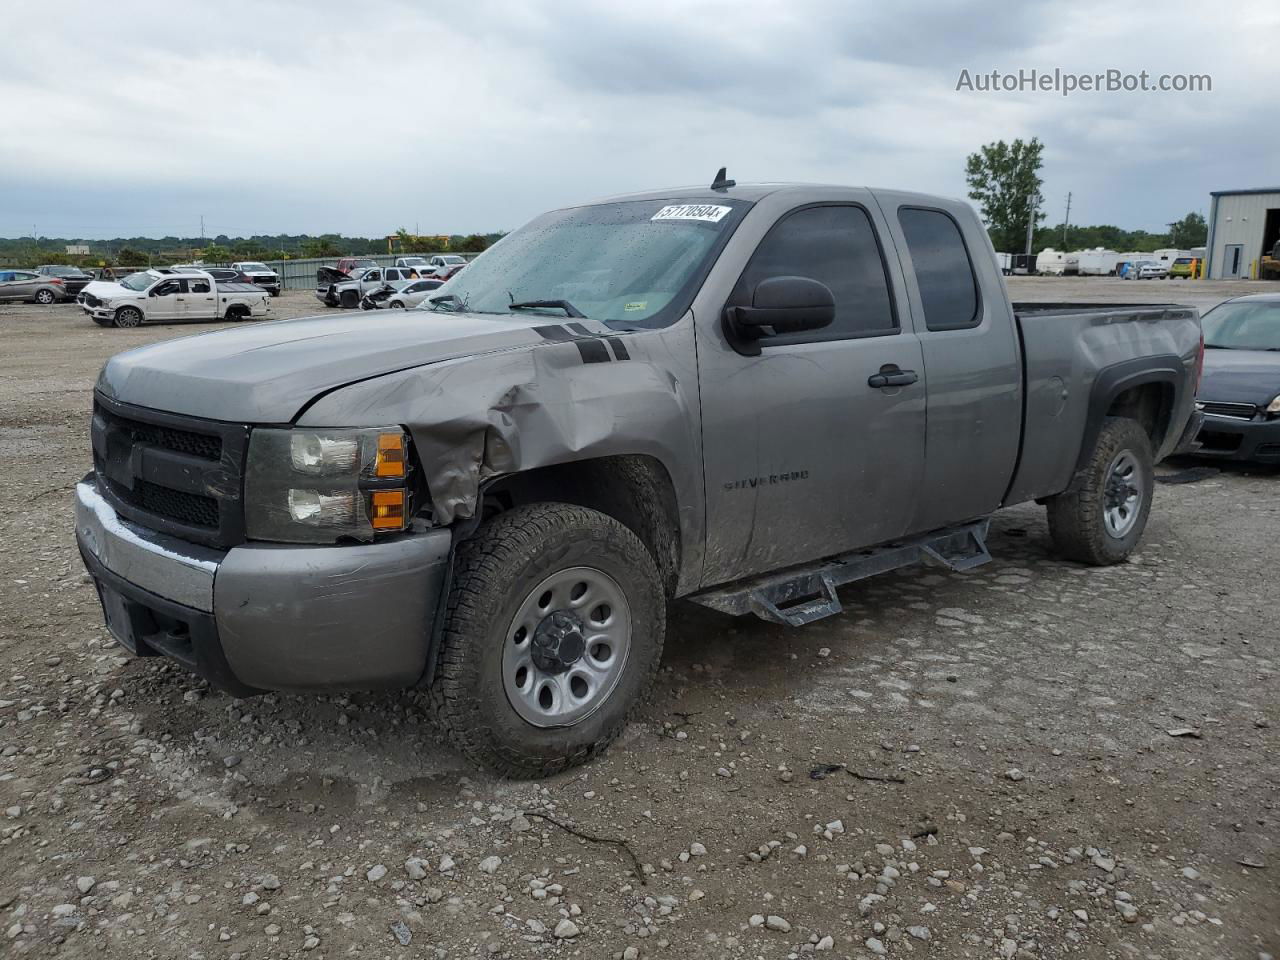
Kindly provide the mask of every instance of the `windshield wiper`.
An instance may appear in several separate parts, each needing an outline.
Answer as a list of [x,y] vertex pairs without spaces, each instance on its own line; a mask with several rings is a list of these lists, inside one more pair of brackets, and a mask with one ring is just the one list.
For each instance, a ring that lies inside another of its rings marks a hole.
[[549,308],[561,309],[570,317],[578,319],[585,319],[586,315],[581,312],[569,300],[559,299],[545,299],[516,302],[508,304],[508,310]]
[[457,304],[455,311],[465,308],[465,301],[453,294],[446,294],[439,296],[428,298],[428,302],[431,304],[433,309],[439,304],[447,302],[453,302]]

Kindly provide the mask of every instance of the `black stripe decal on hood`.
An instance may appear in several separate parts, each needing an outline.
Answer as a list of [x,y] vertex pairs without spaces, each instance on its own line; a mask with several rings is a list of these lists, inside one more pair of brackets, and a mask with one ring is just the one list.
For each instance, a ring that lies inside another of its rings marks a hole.
[[612,347],[615,356],[618,361],[625,361],[630,359],[628,350],[621,338],[615,337],[607,337],[605,338]]
[[534,332],[541,336],[546,340],[558,342],[563,342],[573,339],[573,335],[562,326],[558,325],[547,325],[532,328]]
[[609,352],[604,343],[598,339],[580,339],[575,341],[584,363],[593,363],[610,362]]

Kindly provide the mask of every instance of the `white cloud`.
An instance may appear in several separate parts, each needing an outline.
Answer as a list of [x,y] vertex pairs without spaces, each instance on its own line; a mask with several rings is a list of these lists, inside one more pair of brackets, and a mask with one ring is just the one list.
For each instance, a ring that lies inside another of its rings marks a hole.
[[[1223,19],[1187,2],[1164,3],[1152,15],[1098,1],[992,6],[967,0],[904,3],[651,0],[645,3],[477,1],[444,5],[388,0],[361,3],[224,0],[218,4],[111,3],[63,0],[56,20],[0,35],[0,98],[11,108],[0,143],[0,235],[25,234],[33,223],[46,235],[193,234],[203,213],[210,233],[329,231],[377,235],[404,225],[450,232],[511,228],[544,208],[608,193],[705,180],[723,162],[739,180],[821,180],[963,194],[964,155],[994,138],[1039,136],[1047,143],[1045,177],[1051,222],[1058,219],[1067,190],[1074,192],[1073,220],[1152,228],[1207,204],[1208,190],[1276,181],[1280,126],[1274,123],[1274,45],[1280,14],[1274,4],[1249,0]],[[1032,68],[1212,74],[1210,94],[979,94],[954,91],[959,71]]]

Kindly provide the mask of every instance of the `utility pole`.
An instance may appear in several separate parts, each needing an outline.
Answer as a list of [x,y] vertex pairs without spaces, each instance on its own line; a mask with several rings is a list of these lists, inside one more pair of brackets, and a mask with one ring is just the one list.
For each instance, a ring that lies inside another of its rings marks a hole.
[[1068,230],[1069,220],[1072,198],[1072,193],[1069,191],[1066,204],[1066,210],[1063,227],[1063,250],[1066,251],[1068,247]]
[[1035,203],[1035,196],[1029,197],[1029,216],[1027,228],[1025,253],[1028,257],[1031,255],[1033,242],[1033,233],[1035,221],[1036,208]]
[[203,247],[205,244],[205,234],[204,217],[202,213],[200,216],[200,230],[201,246]]

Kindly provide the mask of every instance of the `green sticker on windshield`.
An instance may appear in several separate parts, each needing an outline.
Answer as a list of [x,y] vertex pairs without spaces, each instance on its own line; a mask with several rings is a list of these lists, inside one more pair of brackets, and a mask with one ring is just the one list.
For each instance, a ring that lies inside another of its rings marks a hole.
[[647,305],[647,301],[636,301],[625,304],[624,308],[624,312],[640,311],[646,309]]

